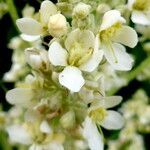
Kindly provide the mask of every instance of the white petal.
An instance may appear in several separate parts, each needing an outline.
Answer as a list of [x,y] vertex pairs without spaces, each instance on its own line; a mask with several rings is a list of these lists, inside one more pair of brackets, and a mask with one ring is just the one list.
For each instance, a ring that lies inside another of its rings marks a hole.
[[42,145],[34,144],[30,146],[29,149],[30,150],[43,150],[44,148],[44,146]]
[[84,85],[85,81],[83,77],[82,78],[82,74],[81,72],[78,68],[71,66],[69,66],[65,68],[59,75],[59,80],[60,84],[64,86],[73,92],[77,92],[80,91],[81,87]]
[[22,34],[20,35],[23,40],[28,42],[32,42],[36,41],[40,39],[40,36],[38,35],[34,35],[36,36],[32,35]]
[[49,17],[52,15],[57,13],[57,8],[51,1],[47,0],[46,0],[42,2],[41,5],[40,12],[40,16],[42,24],[47,25],[48,21],[49,21]]
[[55,66],[66,66],[67,64],[67,59],[68,55],[67,51],[63,48],[62,47],[58,42],[53,42],[50,46],[49,48],[48,55],[50,62]]
[[96,107],[97,108],[102,107],[108,109],[106,108],[111,108],[119,104],[120,102],[121,104],[122,98],[121,96],[111,96],[107,97],[103,97],[98,101],[97,101],[90,106],[95,108]]
[[84,128],[83,131],[83,135],[84,137],[87,141],[90,149],[93,150],[103,150],[104,148],[104,144],[101,136],[94,122],[92,122],[92,120],[88,117],[87,116],[83,124]]
[[110,97],[105,97],[104,100],[104,108],[111,108],[121,103],[122,99],[122,97],[120,96],[108,96]]
[[26,107],[31,105],[31,101],[34,95],[33,91],[31,89],[23,88],[14,88],[16,89],[9,90],[6,94],[6,98],[9,103],[12,104],[18,105]]
[[105,30],[110,27],[114,25],[114,24],[118,22],[125,23],[126,22],[124,18],[122,16],[121,18],[121,13],[117,10],[109,10],[111,11],[107,11],[104,15],[100,29],[100,31]]
[[47,144],[47,150],[64,150],[63,145],[59,143],[55,142],[51,142],[48,146]]
[[32,143],[32,139],[31,139],[30,135],[27,130],[20,125],[14,125],[7,127],[6,131],[7,130],[11,143],[12,142],[19,143],[27,145]]
[[42,27],[40,23],[35,20],[31,18],[20,18],[22,19],[17,19],[16,23],[17,25],[17,26],[22,33],[29,35],[40,35],[42,32]]
[[136,46],[138,41],[138,37],[136,31],[132,28],[128,26],[121,26],[123,27],[119,30],[118,31],[118,32],[115,37],[114,36],[112,40],[114,41],[114,42],[123,44],[132,48]]
[[131,19],[134,23],[144,25],[150,25],[150,14],[149,17],[147,12],[147,14],[143,12],[139,11],[133,11],[131,17]]
[[100,51],[95,51],[90,59],[84,64],[80,66],[80,69],[84,71],[91,72],[95,70],[97,68],[103,57],[103,51],[99,50]]
[[123,118],[118,112],[109,110],[109,111],[106,112],[108,113],[104,120],[101,124],[101,126],[102,126],[107,129],[111,129],[110,130],[112,129],[114,130],[121,129],[123,127],[124,123],[124,119]]
[[69,34],[65,42],[66,49],[69,50],[74,46],[74,44],[78,42],[83,48],[84,49],[94,48],[94,45],[95,37],[93,33],[94,32],[92,32],[89,30],[83,30],[78,29],[74,30],[70,33]]
[[[126,71],[131,70],[133,63],[133,58],[126,52],[125,47],[120,44],[115,43],[111,45],[113,46],[112,47],[114,51],[114,55],[112,54],[112,50],[108,47],[105,46],[104,49],[104,54],[107,60],[115,70]],[[114,56],[115,54],[115,58]],[[117,63],[116,61],[117,59]]]
[[128,1],[127,5],[130,10],[132,10],[132,7],[136,0],[128,0]]
[[42,121],[42,123],[40,125],[40,131],[44,133],[51,134],[52,132],[52,131],[47,121]]

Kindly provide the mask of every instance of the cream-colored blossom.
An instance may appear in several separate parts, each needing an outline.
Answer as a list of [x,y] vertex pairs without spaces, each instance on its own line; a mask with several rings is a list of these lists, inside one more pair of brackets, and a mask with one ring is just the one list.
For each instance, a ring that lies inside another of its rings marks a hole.
[[34,48],[29,48],[25,50],[25,53],[26,59],[29,64],[33,69],[38,70],[45,72],[49,71],[50,66],[49,65],[48,55],[47,51],[43,50],[41,50]]
[[93,33],[89,30],[84,30],[82,31],[78,29],[76,29],[69,34],[65,42],[65,48],[64,48],[56,41],[53,42],[50,46],[48,53],[50,62],[55,66],[63,66],[65,67],[63,71],[59,74],[59,83],[66,87],[70,90],[74,92],[78,92],[84,84],[85,82],[81,71],[90,72],[94,71],[97,67],[99,64],[101,60],[103,55],[102,51],[98,51],[98,45],[95,41],[95,38]]
[[103,150],[104,148],[104,143],[102,137],[99,132],[97,128],[95,123],[93,122],[91,118],[87,117],[84,122],[83,125],[83,135],[84,137],[87,141],[90,149],[93,150]]
[[90,118],[97,124],[107,129],[118,129],[122,128],[124,124],[124,120],[122,116],[117,112],[116,111],[108,110],[106,109],[113,107],[117,105],[121,102],[122,98],[118,96],[113,96],[109,97],[103,97],[99,100],[95,101],[94,100],[90,107],[88,113]]
[[128,0],[128,6],[131,11],[132,11],[131,18],[132,21],[137,24],[146,25],[150,25],[150,0]]
[[137,34],[135,30],[128,26],[124,25],[125,21],[126,22],[124,18],[122,17],[121,16],[120,12],[116,10],[110,10],[104,14],[101,26],[100,25],[100,30],[97,36],[100,41],[100,45],[101,49],[103,49],[105,57],[114,69],[119,70],[126,71],[131,69],[133,64],[133,58],[127,53],[126,52],[124,45],[128,46],[132,48],[135,47],[138,41]]
[[[52,36],[60,36],[66,33],[67,27],[67,23],[65,17],[59,13],[56,6],[51,1],[47,0],[46,0],[42,2],[41,5],[39,12],[40,17],[39,20],[36,20],[30,17],[25,17],[17,20],[16,22],[19,29],[23,34],[23,36],[26,36],[31,37],[31,40],[36,39],[41,36],[43,35],[52,34]],[[53,23],[54,25],[54,26],[52,25]],[[62,22],[63,20],[63,24]],[[60,24],[61,22],[61,26]]]

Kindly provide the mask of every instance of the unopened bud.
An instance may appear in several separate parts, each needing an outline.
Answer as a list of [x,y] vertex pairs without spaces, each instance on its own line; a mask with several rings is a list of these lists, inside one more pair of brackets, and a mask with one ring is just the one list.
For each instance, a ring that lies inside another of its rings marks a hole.
[[100,14],[103,14],[108,11],[110,10],[110,6],[104,3],[100,4],[97,8],[97,12]]
[[63,127],[64,128],[68,128],[68,129],[72,128],[75,124],[75,113],[72,111],[70,111],[68,112],[61,117],[60,122]]
[[73,16],[75,16],[77,18],[82,19],[86,18],[89,14],[90,12],[91,6],[84,3],[80,3],[76,5],[73,11]]
[[26,59],[28,63],[33,69],[37,70],[41,70],[46,71],[48,68],[48,64],[47,51],[43,50],[38,50],[34,48],[29,48],[25,50]]
[[55,37],[59,37],[65,34],[66,34],[67,30],[67,22],[65,17],[61,14],[54,14],[56,15],[52,15],[49,19],[48,28],[50,34]]

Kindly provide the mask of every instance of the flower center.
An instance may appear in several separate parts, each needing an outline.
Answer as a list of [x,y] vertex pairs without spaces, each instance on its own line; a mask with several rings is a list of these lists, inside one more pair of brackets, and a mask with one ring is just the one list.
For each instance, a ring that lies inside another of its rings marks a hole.
[[72,47],[69,52],[69,55],[68,64],[70,64],[70,65],[78,67],[79,66],[82,64],[83,64],[88,61],[91,56],[93,52],[93,48],[85,49],[83,48],[81,44],[76,42]]
[[103,42],[105,42],[113,38],[117,32],[117,30],[121,28],[122,26],[123,25],[119,22],[110,27],[105,30],[102,30],[99,34],[100,40]]
[[140,10],[141,11],[145,11],[149,9],[150,7],[150,0],[136,0],[133,5],[133,9]]
[[106,109],[102,108],[100,108],[90,111],[89,115],[94,122],[101,123],[107,115],[107,113]]
[[115,54],[111,41],[115,35],[116,33],[117,35],[117,31],[122,27],[122,24],[119,22],[115,24],[109,28],[100,32],[99,35],[99,37],[103,44],[104,43],[106,47],[107,45],[107,47],[111,52],[114,58],[114,62],[117,63],[118,63],[117,56],[116,58]]

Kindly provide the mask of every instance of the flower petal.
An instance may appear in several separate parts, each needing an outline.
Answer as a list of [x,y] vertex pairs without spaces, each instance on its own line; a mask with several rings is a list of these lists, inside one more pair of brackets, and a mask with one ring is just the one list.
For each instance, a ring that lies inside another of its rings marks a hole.
[[59,75],[59,80],[60,84],[64,86],[73,92],[77,92],[80,91],[81,87],[84,85],[85,81],[83,77],[82,78],[82,74],[81,72],[78,68],[71,66],[69,66],[65,68]]
[[111,108],[121,103],[122,99],[122,97],[120,96],[108,96],[110,97],[105,97],[104,100],[104,108]]
[[122,116],[117,112],[115,111],[110,110],[106,112],[108,113],[104,120],[101,124],[101,126],[105,127],[104,128],[112,130],[113,128],[114,130],[121,129],[122,128],[124,124],[124,120]]
[[16,23],[17,25],[17,26],[22,33],[29,35],[40,35],[42,32],[42,27],[40,23],[35,20],[31,18],[20,18],[22,19],[17,19]]
[[40,123],[40,131],[44,133],[51,134],[52,132],[52,130],[49,125],[47,121],[43,120],[45,121],[42,121],[41,125]]
[[30,146],[29,149],[30,150],[43,150],[44,148],[44,146],[42,145],[34,144]]
[[54,4],[50,1],[48,0],[46,0],[41,3],[40,14],[40,18],[43,25],[47,25],[49,20],[49,17],[52,15],[57,13],[57,7],[54,5],[56,4]]
[[6,129],[7,131],[11,142],[13,142],[27,145],[32,143],[32,140],[29,133],[28,132],[23,126],[19,125],[11,125],[13,126],[8,126]]
[[133,11],[131,17],[131,19],[134,23],[144,25],[150,25],[150,14],[149,17],[147,12],[147,14],[143,12],[139,11]]
[[67,64],[67,59],[68,55],[67,51],[63,48],[62,47],[58,42],[53,42],[50,46],[49,48],[48,55],[50,62],[55,66],[66,66]]
[[122,26],[122,27],[118,32],[115,37],[114,36],[112,40],[115,42],[123,44],[132,48],[136,46],[138,41],[138,37],[136,31],[130,27],[128,26]]
[[47,145],[47,149],[50,150],[64,150],[64,148],[62,144],[54,141],[55,142],[51,142],[51,143]]
[[16,89],[9,90],[6,95],[6,97],[7,101],[11,104],[19,105],[22,106],[27,107],[31,105],[31,101],[34,95],[33,91],[31,89],[23,88],[14,88]]
[[114,25],[114,24],[118,22],[125,23],[126,22],[124,18],[122,16],[121,18],[121,13],[117,10],[109,10],[111,11],[107,11],[104,15],[100,29],[100,31],[105,30],[110,27]]
[[101,136],[94,122],[92,122],[92,120],[88,117],[87,116],[83,124],[84,128],[83,131],[83,135],[84,137],[87,141],[90,149],[93,150],[103,150],[104,148],[104,144]]
[[111,108],[119,104],[120,102],[121,104],[122,98],[121,96],[110,96],[108,97],[103,97],[99,100],[98,101],[94,101],[96,102],[92,104],[91,107],[97,108],[102,107],[108,109],[106,108]]
[[136,0],[128,0],[127,5],[127,7],[131,10],[132,10],[133,4],[134,4]]
[[32,42],[36,41],[40,39],[40,36],[38,35],[34,35],[36,36],[32,35],[22,34],[20,35],[23,40],[28,42]]
[[125,47],[120,44],[114,43],[113,45],[112,43],[113,52],[114,50],[114,54],[113,56],[111,48],[105,46],[104,49],[104,54],[107,60],[115,70],[126,71],[131,70],[133,63],[133,58],[126,52]]
[[80,69],[84,71],[91,72],[95,70],[97,68],[103,57],[103,51],[99,50],[100,51],[94,51],[94,52],[91,58],[84,64],[80,66]]
[[69,50],[74,46],[74,44],[78,42],[80,45],[81,43],[82,48],[88,50],[86,49],[93,48],[94,48],[94,45],[95,37],[93,33],[94,32],[92,32],[89,30],[83,30],[77,29],[75,30],[70,33],[69,34],[65,42],[66,49]]

